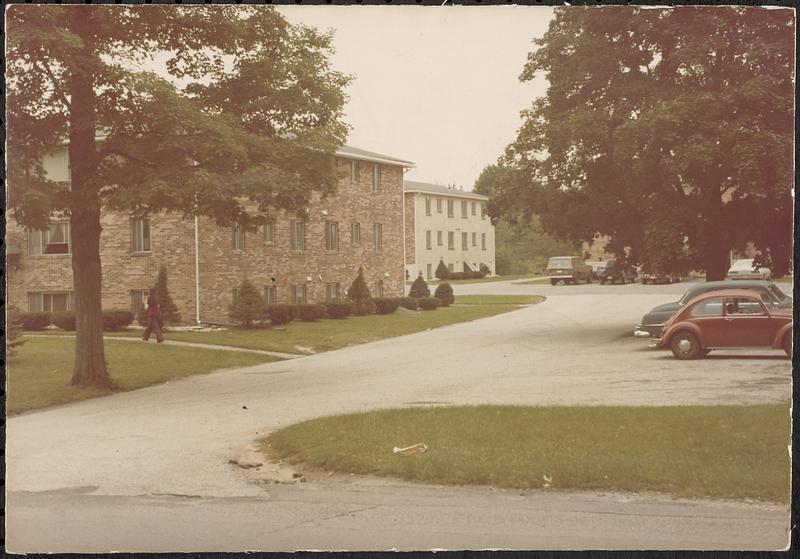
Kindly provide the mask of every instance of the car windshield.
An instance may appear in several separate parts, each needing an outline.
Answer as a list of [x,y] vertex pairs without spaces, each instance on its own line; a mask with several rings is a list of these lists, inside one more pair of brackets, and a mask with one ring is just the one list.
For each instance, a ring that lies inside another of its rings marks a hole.
[[562,268],[571,267],[571,258],[550,258],[548,266],[550,268]]
[[730,269],[741,270],[753,270],[753,260],[737,260]]
[[791,299],[775,284],[770,284],[768,289],[771,294],[775,297],[778,302],[781,302],[787,299]]

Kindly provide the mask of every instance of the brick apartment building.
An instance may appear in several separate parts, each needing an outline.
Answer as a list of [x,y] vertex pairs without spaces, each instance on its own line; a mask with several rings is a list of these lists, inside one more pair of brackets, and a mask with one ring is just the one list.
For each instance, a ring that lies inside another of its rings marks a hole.
[[[274,221],[255,232],[246,232],[236,227],[221,227],[204,216],[191,221],[174,214],[158,214],[143,220],[109,212],[102,216],[101,257],[103,269],[103,308],[139,310],[162,265],[167,266],[170,292],[184,323],[226,323],[236,287],[246,276],[262,291],[267,302],[318,302],[343,296],[361,265],[374,296],[402,296],[404,291],[403,174],[414,163],[344,145],[336,154],[338,165],[345,175],[335,195],[324,200],[315,195],[304,217],[282,212]],[[54,220],[47,231],[29,231],[7,219],[7,301],[24,311],[64,311],[74,307],[69,222]],[[66,147],[47,158],[44,164],[51,180],[68,180]]]
[[495,230],[486,213],[486,196],[441,185],[410,181],[406,181],[404,187],[405,197],[406,247],[406,274],[409,279],[413,279],[420,273],[427,279],[433,278],[440,260],[444,261],[450,271],[460,272],[480,269],[480,264],[485,264],[493,274],[495,270]]

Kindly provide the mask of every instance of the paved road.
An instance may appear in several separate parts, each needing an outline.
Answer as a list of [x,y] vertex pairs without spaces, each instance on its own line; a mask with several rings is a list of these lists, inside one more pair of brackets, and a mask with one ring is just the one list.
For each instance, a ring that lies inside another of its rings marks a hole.
[[[781,548],[786,542],[788,511],[781,507],[703,502],[674,502],[657,497],[569,495],[538,492],[510,493],[471,488],[432,488],[383,481],[311,482],[300,485],[257,485],[244,480],[244,471],[228,463],[231,452],[277,427],[325,414],[428,403],[587,404],[659,405],[779,402],[790,396],[790,366],[778,351],[738,357],[720,355],[693,362],[680,362],[630,336],[633,325],[653,305],[674,299],[683,286],[520,286],[499,283],[456,287],[458,291],[547,293],[547,302],[495,317],[313,356],[198,377],[15,417],[8,420],[8,492],[7,545],[14,551],[40,551],[309,549],[550,548]],[[53,516],[67,511],[70,521]]]

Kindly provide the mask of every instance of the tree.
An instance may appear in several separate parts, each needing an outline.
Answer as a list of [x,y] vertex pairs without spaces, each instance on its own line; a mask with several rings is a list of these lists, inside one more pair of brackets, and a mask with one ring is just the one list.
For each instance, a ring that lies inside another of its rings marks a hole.
[[232,320],[248,328],[253,327],[253,322],[264,319],[266,315],[266,306],[263,298],[254,284],[245,278],[236,290],[234,295],[234,299],[230,308],[229,315]]
[[8,357],[15,356],[26,340],[22,336],[22,328],[19,310],[15,306],[11,305],[7,307],[6,324],[6,334],[5,338],[6,346],[6,353]]
[[450,275],[449,267],[444,263],[441,257],[439,262],[435,271],[435,277],[441,280],[449,279]]
[[589,241],[598,233],[610,236],[609,249],[619,254],[628,246],[631,259],[654,266],[661,257],[646,232],[670,230],[660,238],[671,258],[685,255],[686,265],[707,271],[707,280],[724,278],[730,252],[752,241],[779,275],[789,267],[792,201],[794,26],[793,11],[727,7],[677,7],[666,9],[573,8],[560,10],[528,59],[520,79],[527,82],[542,71],[549,83],[547,94],[522,113],[523,123],[502,161],[517,170],[517,176],[497,191],[489,207],[490,215],[516,216],[525,220],[538,213],[545,230],[561,238]]
[[[347,127],[342,121],[343,89],[350,78],[330,69],[331,35],[289,23],[272,8],[250,6],[57,6],[15,5],[7,10],[7,85],[9,197],[11,214],[24,226],[42,228],[54,212],[69,216],[72,238],[72,260],[77,322],[75,365],[71,385],[111,387],[104,356],[101,311],[100,211],[123,211],[138,217],[158,212],[176,212],[188,217],[205,214],[225,226],[235,222],[252,230],[277,209],[303,211],[313,193],[332,194],[338,181],[333,154],[346,137]],[[66,140],[71,176],[68,185],[47,180],[41,163],[42,157]],[[159,56],[167,62],[160,74],[142,69],[155,66]]]
[[162,264],[159,271],[156,283],[154,287],[156,292],[156,297],[159,303],[162,318],[165,324],[179,324],[181,320],[181,316],[175,304],[172,300],[167,285],[167,272],[166,267]]
[[363,276],[363,268],[360,267],[356,277],[347,292],[347,297],[353,301],[354,308],[353,313],[360,316],[375,313],[376,307],[369,289]]
[[430,296],[430,291],[429,287],[427,283],[420,273],[413,283],[410,289],[409,293],[409,297],[416,298],[422,298]]

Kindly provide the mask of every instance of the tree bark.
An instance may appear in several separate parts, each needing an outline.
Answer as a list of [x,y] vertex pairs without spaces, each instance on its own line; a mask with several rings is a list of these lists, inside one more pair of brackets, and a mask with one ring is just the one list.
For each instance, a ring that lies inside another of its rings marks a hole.
[[81,58],[73,63],[70,75],[70,94],[69,153],[71,187],[70,216],[72,243],[72,263],[75,297],[76,331],[75,366],[70,384],[81,387],[112,388],[113,384],[108,373],[104,353],[101,297],[102,293],[102,278],[100,254],[100,239],[101,231],[99,186],[96,179],[97,165],[94,76],[93,72],[94,60],[91,11],[73,5],[69,20],[71,30],[84,41],[85,51]]

